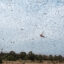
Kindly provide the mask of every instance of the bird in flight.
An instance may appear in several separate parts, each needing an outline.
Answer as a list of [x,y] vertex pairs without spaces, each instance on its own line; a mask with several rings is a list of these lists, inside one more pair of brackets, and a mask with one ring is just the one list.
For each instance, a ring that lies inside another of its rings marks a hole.
[[40,37],[44,37],[43,38],[45,37],[44,34],[42,34],[41,32]]

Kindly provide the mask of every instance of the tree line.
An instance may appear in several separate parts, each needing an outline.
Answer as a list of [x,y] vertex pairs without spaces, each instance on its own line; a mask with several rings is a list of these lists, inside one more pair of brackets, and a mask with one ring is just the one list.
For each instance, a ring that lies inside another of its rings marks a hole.
[[28,53],[24,52],[16,53],[13,51],[8,52],[10,53],[5,53],[1,52],[0,55],[0,63],[2,63],[2,60],[15,61],[21,59],[22,60],[26,60],[37,61],[42,62],[43,60],[52,61],[57,61],[61,62],[64,61],[64,57],[60,55],[57,56],[57,55],[52,56],[54,55],[45,55],[39,54],[35,54],[31,51]]

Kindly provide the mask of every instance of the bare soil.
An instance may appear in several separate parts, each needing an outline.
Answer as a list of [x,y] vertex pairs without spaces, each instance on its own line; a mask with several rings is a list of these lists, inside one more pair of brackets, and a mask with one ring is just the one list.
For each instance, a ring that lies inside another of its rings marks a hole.
[[54,62],[50,61],[45,61],[41,62],[35,61],[37,62],[25,61],[3,61],[3,63],[1,64],[64,64],[64,62],[52,61]]

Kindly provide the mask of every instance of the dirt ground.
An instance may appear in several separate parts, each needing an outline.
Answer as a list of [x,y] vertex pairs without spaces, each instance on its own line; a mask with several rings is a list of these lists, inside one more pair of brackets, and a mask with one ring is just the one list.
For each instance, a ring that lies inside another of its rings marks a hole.
[[60,62],[54,61],[53,62],[49,61],[44,61],[40,63],[41,62],[33,62],[27,61],[29,62],[23,61],[3,61],[3,63],[1,64],[64,64],[64,62]]

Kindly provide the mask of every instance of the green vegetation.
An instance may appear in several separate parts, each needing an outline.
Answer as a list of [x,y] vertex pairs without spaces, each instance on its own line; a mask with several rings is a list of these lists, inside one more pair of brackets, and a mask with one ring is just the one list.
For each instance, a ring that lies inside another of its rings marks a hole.
[[15,61],[21,59],[22,60],[26,60],[37,61],[42,62],[43,60],[52,61],[57,61],[61,62],[64,61],[64,57],[60,56],[62,55],[56,56],[57,55],[53,56],[52,55],[46,56],[48,55],[35,54],[31,51],[29,53],[23,52],[18,53],[18,54],[13,51],[12,51],[8,53],[5,53],[1,52],[0,55],[0,63],[2,63],[2,60]]
[[2,63],[2,59],[0,57],[0,63]]

